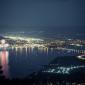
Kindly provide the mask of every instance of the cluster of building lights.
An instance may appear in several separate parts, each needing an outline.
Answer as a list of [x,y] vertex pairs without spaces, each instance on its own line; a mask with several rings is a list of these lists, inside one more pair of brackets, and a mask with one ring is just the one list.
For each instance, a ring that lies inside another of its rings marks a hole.
[[37,48],[41,47],[43,48],[46,47],[42,44],[43,45],[37,44],[24,44],[23,46],[19,45],[13,45],[10,47],[14,47],[15,49],[15,47],[19,48],[23,48],[32,47],[30,48],[39,47]]
[[24,37],[20,37],[16,36],[18,37],[14,36],[4,36],[5,38],[9,38],[15,40],[25,40],[29,42],[34,41],[43,41],[43,39],[33,38]]
[[5,43],[7,42],[3,39],[0,41],[1,45],[0,43],[0,48],[6,48],[10,45],[7,43]]
[[50,73],[63,74],[70,74],[70,72],[76,69],[83,68],[85,68],[85,66],[81,65],[82,66],[74,66],[66,67],[60,66],[62,67],[52,68],[53,69],[50,68],[44,71],[41,71],[45,73]]
[[[38,48],[42,48],[40,49],[44,48],[48,49],[50,47],[51,48],[55,48],[56,49],[64,52],[64,51],[69,53],[73,52],[71,53],[85,54],[85,50],[81,49],[70,48],[68,47],[62,46],[64,45],[68,45],[66,43],[68,42],[65,41],[58,40],[50,41],[52,40],[48,41],[47,39],[47,41],[42,39],[36,38],[25,37],[24,35],[24,37],[20,36],[5,36],[3,37],[8,38],[9,41],[10,39],[14,41],[11,41],[12,44],[10,44],[10,49],[11,47],[14,48],[33,48],[37,47]],[[82,44],[78,42],[81,42],[78,40],[73,40],[75,41],[71,41],[67,43],[70,45],[73,45],[82,46]]]
[[[22,37],[10,36],[5,36],[3,37],[8,38],[16,41],[17,42],[13,45],[10,46],[15,47],[19,47],[17,48],[22,47],[24,48],[29,47],[33,47],[31,48],[38,47],[45,47],[45,45],[44,44],[40,44],[38,43],[45,41],[43,39],[35,38]],[[17,40],[22,40],[19,42],[26,41],[28,43],[19,44],[15,44],[19,41]]]

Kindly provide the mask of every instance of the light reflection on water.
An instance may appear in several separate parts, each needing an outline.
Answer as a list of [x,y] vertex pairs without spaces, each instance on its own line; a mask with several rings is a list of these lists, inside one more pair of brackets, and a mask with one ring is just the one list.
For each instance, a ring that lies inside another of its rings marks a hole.
[[[26,54],[28,57],[28,54],[33,54],[34,53],[38,54],[39,53],[43,53],[48,54],[48,48],[36,48],[38,47],[34,48],[36,47],[31,47],[27,48],[26,46],[26,48],[18,47],[20,48],[16,47],[11,49],[13,50],[11,51],[15,51],[17,56],[17,53],[20,53],[22,56],[23,51],[25,55]],[[51,51],[52,51],[52,50],[51,49]]]
[[2,67],[3,74],[7,79],[9,76],[9,67],[8,62],[9,64],[8,56],[9,58],[9,52],[7,51],[1,51],[0,54],[0,63]]
[[0,60],[3,72],[3,74],[6,78],[10,77],[8,78],[23,78],[30,74],[30,73],[35,72],[41,69],[42,67],[42,65],[46,65],[51,61],[58,56],[70,55],[74,54],[73,55],[77,53],[69,53],[61,51],[59,51],[55,49],[51,48],[52,49],[44,48],[36,48],[38,47],[33,48],[31,47],[27,48],[23,48],[19,47],[21,48],[15,47],[17,48],[12,48],[8,51],[0,51]]

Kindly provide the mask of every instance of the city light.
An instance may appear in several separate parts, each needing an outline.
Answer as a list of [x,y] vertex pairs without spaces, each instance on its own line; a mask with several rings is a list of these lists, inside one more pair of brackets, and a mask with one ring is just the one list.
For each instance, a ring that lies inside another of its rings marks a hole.
[[82,60],[85,60],[85,55],[79,55],[81,56],[78,56],[76,57]]
[[6,41],[3,39],[1,40],[1,44],[5,44]]
[[4,36],[5,38],[9,38],[15,40],[25,40],[29,42],[34,41],[45,41],[43,39],[35,38],[25,37],[13,36]]
[[72,71],[76,69],[85,68],[85,66],[81,65],[82,66],[70,66],[66,67],[62,66],[58,67],[60,66],[53,68],[49,68],[41,72],[47,73],[51,73],[62,74],[70,74],[71,72]]
[[4,39],[1,40],[0,49],[5,49],[10,46],[8,45],[10,44],[6,43],[6,42]]

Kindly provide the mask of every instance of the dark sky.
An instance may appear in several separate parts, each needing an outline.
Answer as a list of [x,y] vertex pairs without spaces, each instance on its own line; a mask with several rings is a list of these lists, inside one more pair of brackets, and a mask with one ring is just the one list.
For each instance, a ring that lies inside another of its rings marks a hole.
[[58,31],[59,30],[69,30],[71,28],[76,31],[78,28],[79,32],[81,29],[81,31],[85,31],[85,0],[0,0],[0,31],[9,31],[26,30],[33,29],[31,30],[43,29],[41,30],[49,29]]

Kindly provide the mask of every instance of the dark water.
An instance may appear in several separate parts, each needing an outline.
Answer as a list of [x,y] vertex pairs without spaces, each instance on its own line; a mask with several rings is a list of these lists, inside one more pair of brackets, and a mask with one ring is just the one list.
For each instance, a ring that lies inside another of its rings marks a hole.
[[0,65],[2,66],[3,74],[6,78],[24,78],[28,76],[30,74],[34,72],[35,72],[39,71],[42,67],[42,65],[48,65],[48,63],[49,63],[56,58],[59,57],[65,56],[78,55],[77,53],[74,53],[66,51],[60,51],[56,49],[40,48],[11,48],[10,50],[6,51],[0,51]]

